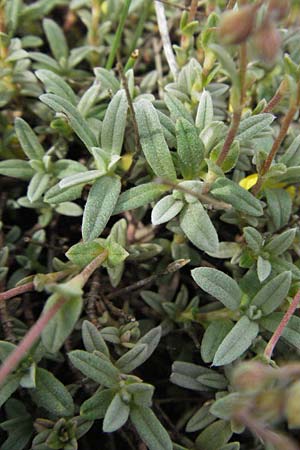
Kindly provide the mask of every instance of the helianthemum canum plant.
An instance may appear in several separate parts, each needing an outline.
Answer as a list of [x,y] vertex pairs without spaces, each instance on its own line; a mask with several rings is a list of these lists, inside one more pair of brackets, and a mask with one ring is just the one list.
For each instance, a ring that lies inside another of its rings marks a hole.
[[0,359],[1,450],[91,449],[95,448],[155,450],[298,450],[297,431],[300,427],[299,351],[300,347],[300,251],[299,216],[300,144],[299,129],[300,85],[299,2],[282,0],[147,1],[135,0],[50,0],[44,1],[0,0],[0,164],[1,184],[0,207]]

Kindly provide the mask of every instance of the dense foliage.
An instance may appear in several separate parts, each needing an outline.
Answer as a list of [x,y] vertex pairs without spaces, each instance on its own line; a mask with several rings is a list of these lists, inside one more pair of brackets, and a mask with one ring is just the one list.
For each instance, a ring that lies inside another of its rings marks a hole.
[[300,178],[300,29],[298,0],[204,0],[200,1],[104,0],[0,0],[0,245],[0,393],[2,450],[94,449],[185,450],[299,450],[300,406],[300,319],[298,313],[300,282],[299,184]]

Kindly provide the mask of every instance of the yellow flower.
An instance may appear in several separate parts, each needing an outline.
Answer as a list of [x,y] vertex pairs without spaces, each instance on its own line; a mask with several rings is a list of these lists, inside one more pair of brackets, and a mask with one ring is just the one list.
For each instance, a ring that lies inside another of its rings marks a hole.
[[240,179],[239,185],[243,188],[247,190],[249,190],[256,184],[258,177],[258,176],[257,172],[246,177],[241,180]]

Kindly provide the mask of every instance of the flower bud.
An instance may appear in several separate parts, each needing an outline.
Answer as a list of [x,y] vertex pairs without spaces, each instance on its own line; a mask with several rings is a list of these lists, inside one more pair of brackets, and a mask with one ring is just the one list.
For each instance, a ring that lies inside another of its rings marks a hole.
[[237,11],[232,11],[224,13],[221,20],[219,28],[219,35],[222,40],[225,44],[239,44],[245,41],[251,34],[253,30],[255,23],[255,13],[257,8],[256,5],[248,5],[243,7]]
[[259,391],[269,382],[272,377],[274,370],[270,367],[266,365],[256,361],[252,361],[250,362],[246,362],[241,364],[234,370],[233,377],[232,381],[234,386],[241,390],[248,391]]
[[268,21],[262,25],[260,29],[255,33],[254,40],[254,44],[258,52],[263,59],[268,63],[272,63],[276,57],[280,48],[281,42],[281,38],[279,32],[276,28],[273,22]]
[[270,0],[270,2],[268,8],[268,12],[271,16],[272,19],[276,20],[280,20],[287,16],[289,12],[290,8],[290,1],[288,0]]

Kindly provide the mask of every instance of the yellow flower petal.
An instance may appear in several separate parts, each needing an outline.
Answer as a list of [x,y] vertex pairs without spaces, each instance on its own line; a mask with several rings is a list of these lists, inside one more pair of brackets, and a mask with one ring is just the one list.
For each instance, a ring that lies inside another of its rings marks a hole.
[[292,199],[294,199],[296,194],[296,187],[294,186],[290,186],[286,188],[286,190],[289,194]]
[[247,190],[251,189],[256,183],[258,178],[258,174],[256,173],[254,174],[252,174],[246,177],[241,180],[240,179],[239,185],[243,188]]

